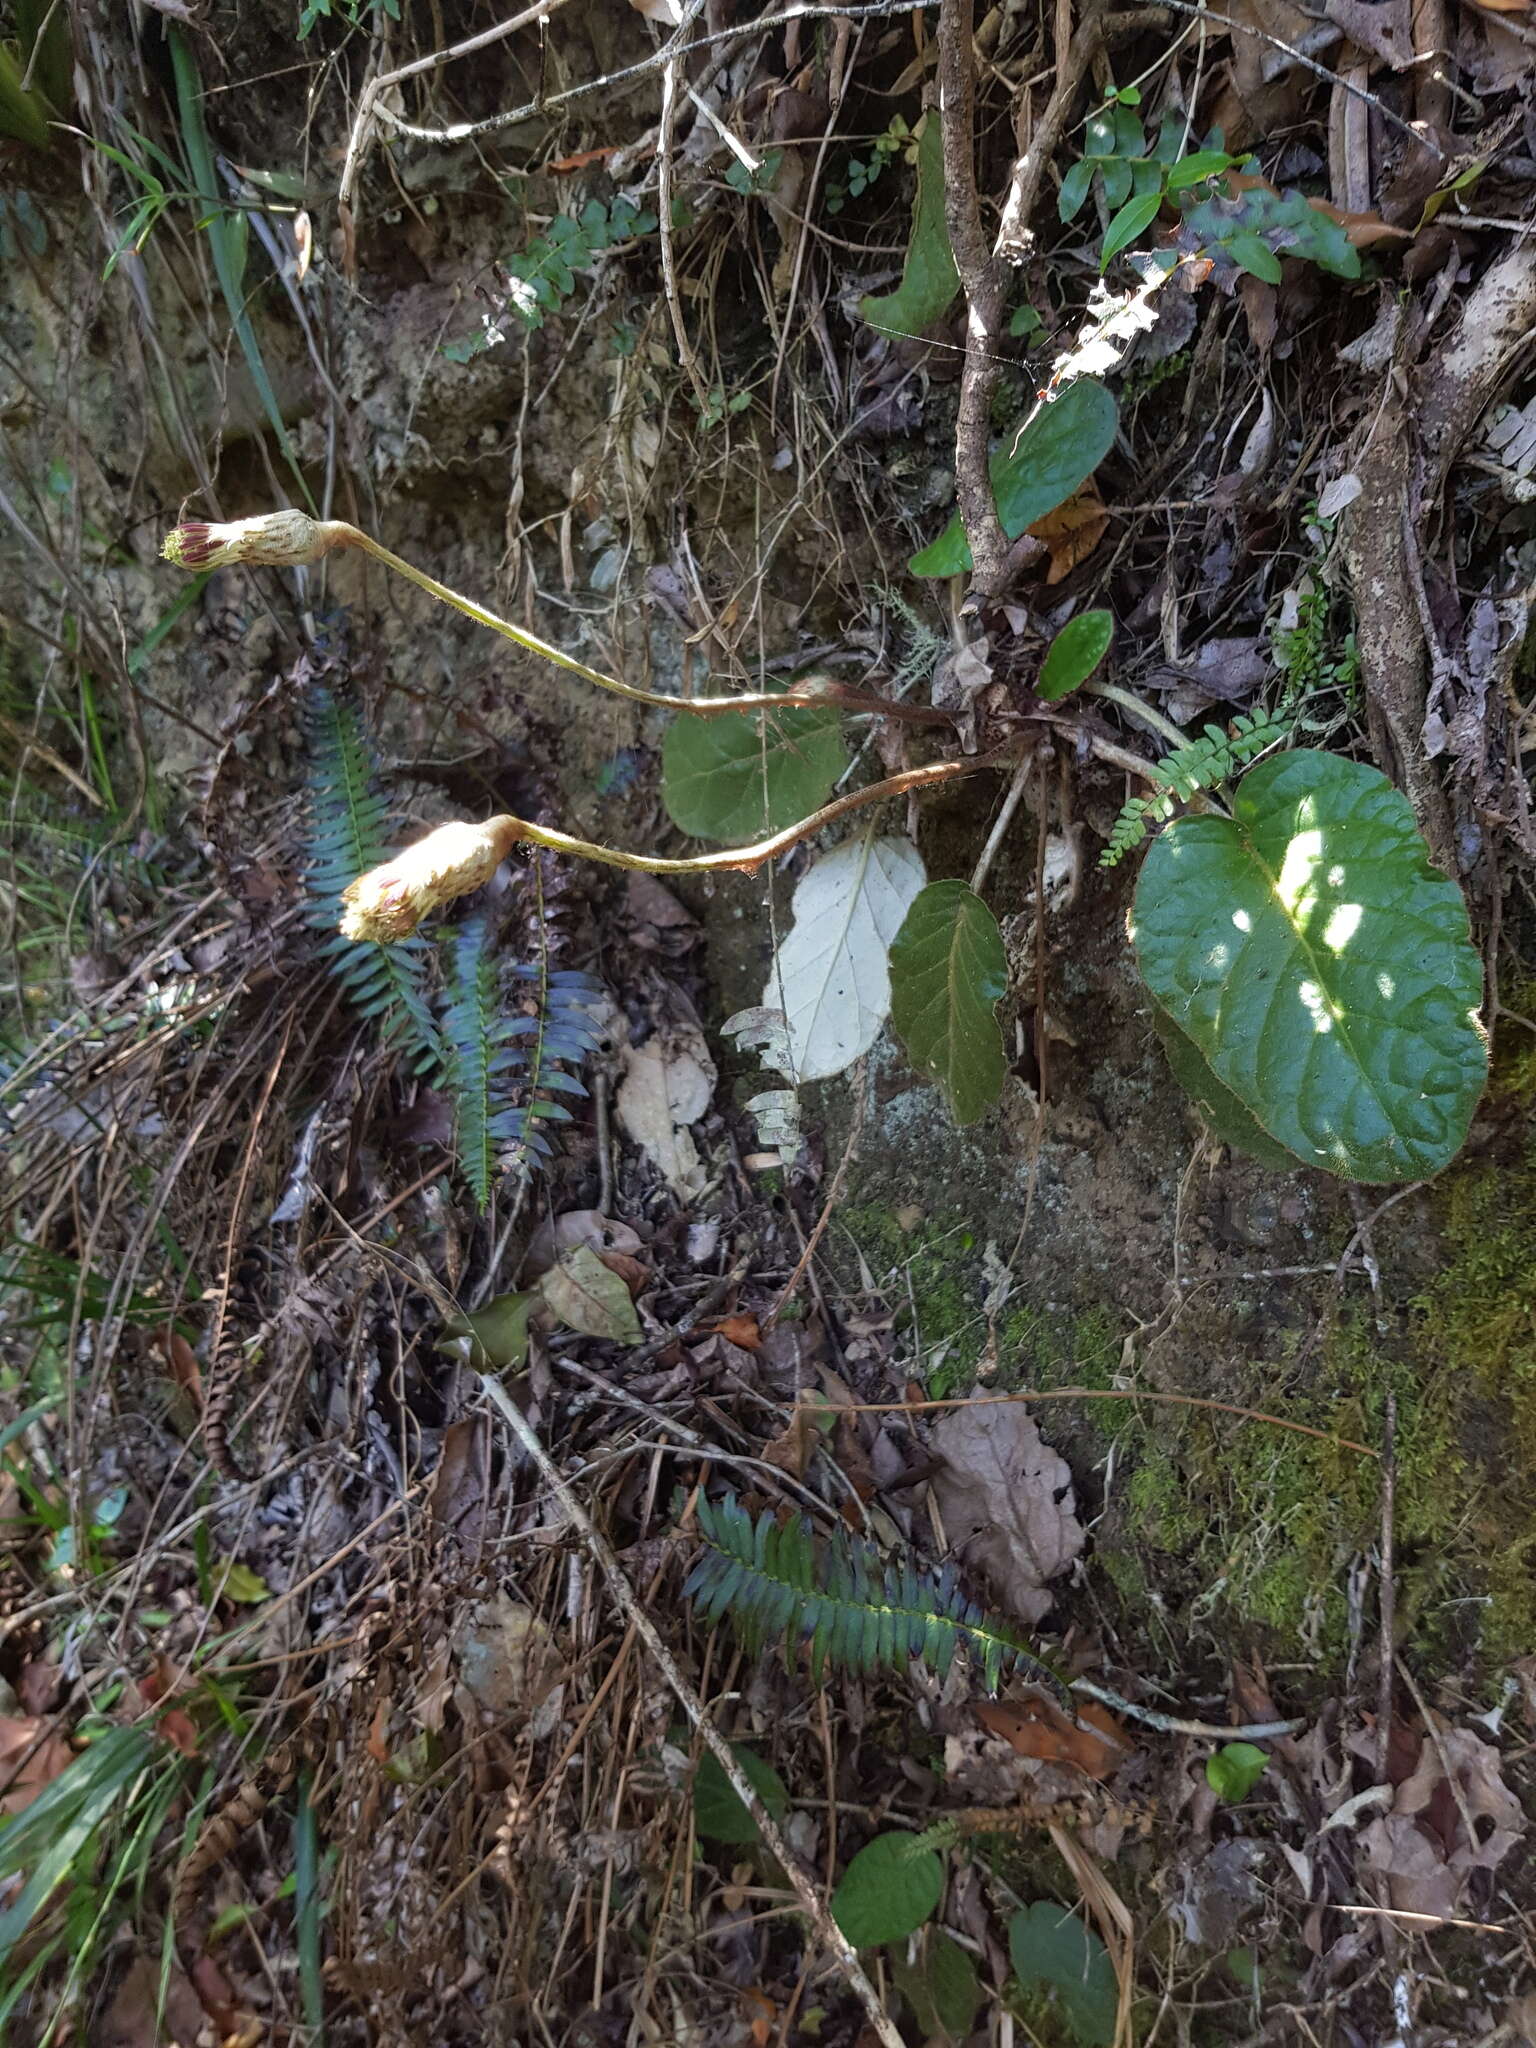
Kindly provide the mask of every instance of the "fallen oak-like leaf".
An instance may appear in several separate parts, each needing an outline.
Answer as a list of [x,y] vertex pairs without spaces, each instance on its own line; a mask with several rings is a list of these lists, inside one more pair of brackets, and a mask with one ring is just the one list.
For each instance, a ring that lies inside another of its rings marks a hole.
[[999,1605],[1014,1617],[1033,1626],[1053,1604],[1048,1583],[1069,1569],[1085,1547],[1085,1531],[1077,1516],[1071,1471],[1063,1459],[1045,1444],[1026,1404],[973,1400],[948,1412],[932,1431],[932,1446],[945,1462],[929,1482],[951,1543],[962,1562],[983,1572]]
[[41,1791],[63,1773],[74,1757],[67,1740],[56,1734],[44,1732],[48,1721],[41,1716],[0,1716],[0,1810],[13,1815],[21,1813]]
[[989,1731],[1002,1737],[1021,1756],[1045,1762],[1071,1765],[1096,1782],[1110,1777],[1135,1749],[1116,1718],[1097,1703],[1089,1702],[1077,1707],[1076,1720],[1042,1692],[1021,1700],[978,1703],[975,1712]]

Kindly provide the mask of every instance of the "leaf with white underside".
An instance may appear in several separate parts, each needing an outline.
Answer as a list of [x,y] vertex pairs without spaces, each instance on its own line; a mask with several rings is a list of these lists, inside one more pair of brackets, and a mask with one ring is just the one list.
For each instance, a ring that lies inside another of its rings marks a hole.
[[909,840],[865,835],[844,842],[817,861],[797,886],[793,901],[794,927],[777,950],[763,1004],[784,1011],[794,1080],[802,1082],[827,1078],[843,1071],[872,1046],[889,1014],[891,997],[888,951],[926,877],[922,860]]
[[1005,949],[997,921],[985,904],[960,880],[941,880],[925,887],[912,904],[890,953],[893,1026],[914,1063],[941,1085],[958,1124],[972,1123],[998,1100],[1006,1073],[1006,1060],[995,1008],[1008,986]]
[[1459,1150],[1487,1076],[1487,1045],[1477,1020],[1483,977],[1461,890],[1432,866],[1407,800],[1380,771],[1333,754],[1298,749],[1259,765],[1238,786],[1231,819],[1208,815],[1180,818],[1154,843],[1137,882],[1132,933],[1141,971],[1152,993],[1227,1088],[1275,1141],[1306,1162],[1358,1181],[1380,1183],[1427,1177],[1441,1170]]

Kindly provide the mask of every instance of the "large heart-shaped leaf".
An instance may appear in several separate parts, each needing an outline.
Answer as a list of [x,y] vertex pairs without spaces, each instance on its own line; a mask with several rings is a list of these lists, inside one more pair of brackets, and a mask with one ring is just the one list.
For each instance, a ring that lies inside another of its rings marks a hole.
[[663,744],[663,799],[672,821],[688,834],[727,843],[746,843],[779,831],[817,810],[848,763],[837,710],[808,705],[757,715],[728,712],[712,718],[680,715],[668,729]]
[[909,841],[895,837],[874,838],[867,834],[841,843],[817,862],[798,883],[793,900],[794,926],[775,957],[763,1004],[784,1013],[792,1077],[803,1082],[839,1074],[873,1044],[889,1013],[892,996],[887,953],[926,877],[921,858]]
[[1377,770],[1321,751],[1298,750],[1262,764],[1243,779],[1231,818],[1190,815],[1169,827],[1147,855],[1135,895],[1132,938],[1149,989],[1209,1065],[1270,1136],[1305,1161],[1359,1181],[1388,1182],[1433,1175],[1456,1154],[1487,1076],[1486,1042],[1477,1019],[1482,974],[1459,888],[1431,866],[1406,798]]
[[[1115,400],[1103,385],[1085,378],[1070,385],[1061,396],[1042,405],[1030,421],[991,458],[990,475],[1002,531],[1011,541],[1066,501],[1107,456],[1117,430],[1118,416]],[[936,541],[912,557],[909,566],[915,576],[936,577],[968,572],[974,563],[958,512]]]
[[865,321],[886,332],[916,337],[946,312],[961,286],[946,224],[941,122],[936,111],[925,117],[918,146],[917,187],[910,237],[900,287],[888,295],[862,297],[859,310]]
[[997,1101],[1006,1072],[1006,1061],[995,1009],[1008,984],[1003,938],[991,910],[959,880],[942,880],[925,887],[913,902],[890,952],[891,1020],[911,1059],[943,1086],[957,1123],[972,1123]]
[[1226,1144],[1277,1171],[1293,1171],[1303,1163],[1267,1133],[1233,1092],[1217,1079],[1200,1050],[1158,1004],[1152,1005],[1152,1021],[1176,1080],[1191,1098],[1214,1134]]
[[1070,2037],[1084,2048],[1108,2048],[1115,2037],[1118,1999],[1114,1971],[1103,1941],[1068,1908],[1046,1901],[1038,1901],[1012,1917],[1009,1933],[1010,1956],[1021,1987],[1046,1993],[1059,2010]]

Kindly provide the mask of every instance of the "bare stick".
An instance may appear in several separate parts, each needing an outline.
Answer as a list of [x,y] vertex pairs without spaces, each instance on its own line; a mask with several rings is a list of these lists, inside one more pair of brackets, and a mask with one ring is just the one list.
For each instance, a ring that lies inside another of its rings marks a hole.
[[481,1388],[534,1463],[604,1578],[620,1610],[644,1643],[696,1731],[757,1826],[765,1847],[781,1866],[821,1942],[830,1950],[884,2048],[905,2048],[900,2033],[883,2008],[878,1994],[858,1957],[799,1864],[732,1751],[709,1718],[701,1698],[683,1674],[636,1595],[612,1551],[552,1461],[534,1430],[495,1377],[481,1374]]
[[1189,1719],[1139,1705],[1116,1692],[1086,1679],[1071,1680],[1071,1690],[1142,1722],[1158,1731],[1225,1743],[1234,1740],[1272,1740],[1296,1734],[1307,1726],[1304,1718],[1234,1726],[1228,1726]]

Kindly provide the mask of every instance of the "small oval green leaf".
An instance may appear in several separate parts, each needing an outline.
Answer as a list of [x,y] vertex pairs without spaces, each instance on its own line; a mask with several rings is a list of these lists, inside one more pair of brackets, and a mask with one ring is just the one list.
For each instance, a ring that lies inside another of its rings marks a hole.
[[962,881],[944,880],[925,886],[913,901],[890,951],[891,1021],[912,1061],[942,1085],[958,1124],[972,1123],[997,1101],[1006,1073],[1006,1058],[994,1008],[1008,987],[1005,949],[997,921],[985,904]]
[[1066,623],[1055,636],[1045,656],[1036,686],[1037,694],[1047,702],[1058,701],[1089,678],[1108,652],[1114,633],[1113,615],[1108,610],[1093,610],[1081,614]]
[[1477,1017],[1483,976],[1460,889],[1431,865],[1407,800],[1379,770],[1316,750],[1298,750],[1258,765],[1240,783],[1231,819],[1207,815],[1178,819],[1154,842],[1138,879],[1131,930],[1140,967],[1151,993],[1268,1135],[1307,1163],[1358,1181],[1384,1183],[1432,1176],[1459,1150],[1487,1076],[1487,1045]]
[[838,711],[811,705],[754,715],[731,712],[712,718],[682,715],[668,728],[663,744],[663,797],[669,816],[680,829],[696,837],[741,844],[785,828],[819,808],[848,762]]
[[[990,474],[1000,522],[1006,537],[1013,540],[1068,499],[1107,456],[1117,431],[1118,413],[1114,398],[1103,385],[1085,378],[1070,385],[1060,397],[1043,405],[991,460]],[[958,513],[937,540],[911,558],[909,566],[914,576],[939,577],[968,572],[974,563]]]
[[1209,1787],[1226,1803],[1237,1803],[1246,1798],[1261,1777],[1269,1761],[1268,1753],[1249,1742],[1229,1743],[1206,1760],[1205,1773]]
[[939,1904],[944,1881],[940,1857],[911,1834],[889,1833],[876,1837],[851,1860],[831,1900],[832,1916],[850,1944],[860,1949],[905,1938],[926,1922]]
[[1129,200],[1108,224],[1101,251],[1100,270],[1104,271],[1114,257],[1138,238],[1156,217],[1161,205],[1161,193],[1151,192]]
[[[713,1753],[706,1749],[700,1757],[693,1784],[694,1825],[700,1837],[731,1846],[751,1846],[761,1838],[758,1824],[739,1797]],[[788,1792],[775,1769],[747,1745],[732,1743],[730,1751],[773,1821],[781,1820],[789,1808]]]

